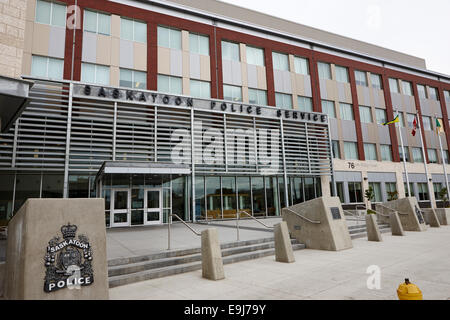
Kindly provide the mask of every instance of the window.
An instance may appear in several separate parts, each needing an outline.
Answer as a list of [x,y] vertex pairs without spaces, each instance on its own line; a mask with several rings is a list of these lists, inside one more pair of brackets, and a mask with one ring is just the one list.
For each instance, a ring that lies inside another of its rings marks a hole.
[[437,88],[431,87],[429,87],[429,98],[437,101],[439,100],[438,91],[437,93]]
[[273,63],[273,69],[277,70],[288,71],[289,71],[289,65],[288,56],[289,55],[280,53],[274,52],[272,53]]
[[228,85],[224,85],[223,88],[224,100],[234,101],[237,102],[241,102],[242,100],[242,92],[241,87]]
[[222,59],[225,60],[240,61],[240,54],[239,45],[236,43],[229,42],[225,41],[222,41]]
[[203,55],[209,56],[209,37],[207,36],[197,34],[193,33],[189,33],[189,48],[190,52]]
[[307,112],[311,112],[313,111],[312,102],[311,98],[308,97],[298,96],[298,104],[299,110]]
[[411,82],[406,81],[402,81],[403,90],[403,94],[406,95],[412,96],[413,95]]
[[433,183],[434,194],[436,201],[442,200],[441,201],[443,200],[441,199],[439,194],[443,188],[441,183]]
[[359,182],[348,182],[349,198],[350,203],[361,203],[363,202],[362,193],[361,183]]
[[381,76],[377,74],[371,74],[371,83],[372,87],[378,89],[382,90],[382,85]]
[[393,78],[389,78],[389,81],[390,91],[396,93],[400,93],[398,84],[398,80]]
[[374,193],[374,197],[373,202],[381,202],[383,201],[382,197],[381,188],[381,183],[379,182],[369,182],[369,187],[371,187]]
[[211,97],[211,93],[210,82],[205,81],[193,80],[191,78],[190,83],[190,95],[194,97],[201,98],[209,99]]
[[162,92],[174,94],[182,94],[182,79],[178,77],[169,76],[158,74],[157,83],[157,90]]
[[147,27],[146,23],[141,22],[130,19],[124,18],[121,17],[121,37],[122,39],[134,41],[146,43],[147,41]]
[[330,118],[336,118],[335,107],[334,102],[326,100],[322,100],[322,112],[327,114]]
[[424,162],[423,160],[423,156],[421,148],[419,148],[413,147],[412,150],[413,161],[416,162]]
[[54,26],[65,27],[66,25],[66,6],[56,3],[38,0],[36,3],[36,12],[35,21],[42,24],[46,24]]
[[88,10],[84,10],[84,31],[87,31],[106,35],[110,35],[110,22],[111,16],[106,14],[101,13]]
[[181,31],[175,29],[159,26],[158,25],[157,32],[158,46],[163,47],[181,50]]
[[332,143],[332,148],[333,158],[340,158],[340,155],[339,142],[335,140],[333,140]]
[[413,123],[415,118],[415,114],[413,114],[407,113],[407,124],[409,128],[413,128]]
[[450,91],[444,91],[444,95],[445,99],[446,102],[450,102]]
[[249,103],[253,104],[262,105],[267,105],[267,94],[265,90],[261,90],[249,88],[248,90],[249,94]]
[[82,63],[81,74],[81,81],[89,83],[105,85],[109,85],[110,81],[110,70],[109,66],[105,66],[94,64],[86,63]]
[[389,197],[389,192],[395,192],[397,191],[396,184],[395,182],[386,182],[385,184],[385,188],[386,192],[388,195]]
[[276,93],[275,92],[276,106],[277,107],[285,109],[291,109],[293,108],[292,103],[292,97],[290,94]]
[[299,74],[308,75],[309,73],[308,59],[299,57],[294,57],[294,61],[295,73]]
[[376,120],[378,124],[381,124],[386,123],[387,120],[386,115],[386,110],[384,109],[377,108],[375,109],[376,113]]
[[438,122],[440,126],[438,128],[437,123],[435,124],[436,128],[436,132],[440,133],[444,132],[443,121],[443,119],[441,118],[436,118],[436,122]]
[[[405,156],[405,161],[408,162],[409,160],[409,152],[408,147],[404,146]],[[403,147],[399,146],[399,151],[400,161],[403,161],[403,155],[402,148]]]
[[355,79],[356,85],[358,85],[367,87],[368,85],[367,81],[366,72],[355,70]]
[[371,108],[369,107],[363,106],[359,106],[360,117],[360,121],[363,123],[372,123],[373,121],[372,117]]
[[246,55],[247,63],[250,64],[254,65],[263,66],[265,65],[264,60],[264,53],[263,49],[249,46],[247,46],[246,49]]
[[381,160],[384,161],[392,161],[392,158],[391,145],[380,145]]
[[422,118],[423,126],[424,130],[432,130],[431,123],[431,118],[427,116],[422,116]]
[[340,103],[340,116],[342,120],[354,120],[353,110],[352,105],[345,103]]
[[418,191],[419,201],[424,201],[429,200],[428,189],[427,183],[417,183]]
[[401,127],[405,127],[405,123],[403,114],[402,112],[398,112],[398,114],[397,114],[399,118],[398,126]]
[[142,89],[146,89],[147,88],[146,84],[147,76],[146,72],[136,71],[135,70],[123,69],[121,67],[120,72],[120,86],[125,87]]
[[63,59],[58,59],[47,57],[33,55],[32,58],[31,75],[37,77],[47,78],[54,79],[63,79],[63,69],[64,63]]
[[376,149],[376,148],[375,144],[368,143],[364,143],[364,147],[365,159],[368,160],[377,160]]
[[428,159],[430,163],[435,163],[439,162],[437,160],[437,153],[436,149],[432,149],[428,148],[427,151],[428,155]]
[[409,183],[409,186],[411,194],[410,196],[408,192],[408,187],[407,183],[404,183],[405,196],[407,197],[412,196],[416,195],[415,194],[414,190],[413,183]]
[[336,77],[336,81],[341,82],[348,83],[349,81],[348,73],[348,69],[345,67],[337,66],[336,64],[335,69]]
[[321,62],[318,62],[318,68],[319,78],[322,79],[330,79],[331,81],[331,68],[330,64]]
[[444,160],[445,164],[449,164],[449,155],[448,150],[443,150],[444,158]]
[[344,151],[345,159],[350,160],[358,160],[357,142],[344,142]]
[[427,94],[426,89],[424,85],[420,85],[418,84],[417,86],[419,98],[424,99],[428,98],[427,97]]

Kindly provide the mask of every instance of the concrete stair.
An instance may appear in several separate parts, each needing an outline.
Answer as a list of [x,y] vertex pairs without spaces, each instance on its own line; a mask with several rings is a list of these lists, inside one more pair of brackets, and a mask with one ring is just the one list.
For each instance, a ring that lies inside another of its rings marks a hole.
[[[189,249],[177,250],[142,256],[116,259],[108,261],[108,266],[109,286],[110,288],[141,281],[197,270],[201,270],[201,248],[193,248]],[[224,264],[233,263],[267,256],[275,254],[274,243],[274,237],[251,240],[226,243],[221,245],[222,255]],[[296,240],[292,238],[291,242],[294,250],[300,250],[305,248],[305,244],[301,244]]]
[[[353,239],[367,237],[366,223],[364,222],[357,225],[349,226],[348,229],[352,240]],[[380,233],[387,233],[391,232],[391,229],[389,224],[383,223],[378,223]]]

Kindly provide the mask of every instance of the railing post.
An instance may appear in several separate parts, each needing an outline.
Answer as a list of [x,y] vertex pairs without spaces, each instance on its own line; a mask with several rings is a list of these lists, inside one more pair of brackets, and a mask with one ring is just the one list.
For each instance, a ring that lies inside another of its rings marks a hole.
[[237,241],[240,241],[239,232],[239,226],[240,212],[237,212],[237,218],[236,222],[237,228]]

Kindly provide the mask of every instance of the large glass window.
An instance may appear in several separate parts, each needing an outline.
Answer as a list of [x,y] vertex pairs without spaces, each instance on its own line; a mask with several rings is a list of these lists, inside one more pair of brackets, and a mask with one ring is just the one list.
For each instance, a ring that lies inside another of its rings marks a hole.
[[205,208],[205,182],[204,177],[198,176],[196,177],[195,178],[195,216],[198,218],[204,218],[206,217]]
[[226,41],[222,41],[222,58],[223,60],[240,61],[240,55],[239,44],[231,42]]
[[195,80],[191,79],[190,82],[190,95],[194,97],[201,98],[209,99],[211,97],[211,93],[210,82],[204,81]]
[[371,123],[373,122],[371,108],[369,107],[363,106],[359,106],[360,117],[360,121],[363,123]]
[[88,83],[104,85],[109,85],[110,81],[110,66],[104,66],[95,64],[87,63],[82,63],[81,74],[81,81]]
[[87,31],[106,35],[110,35],[111,16],[109,15],[89,10],[84,10],[84,31]]
[[246,56],[247,64],[262,66],[264,66],[264,49],[248,46],[246,48]]
[[41,174],[17,174],[16,179],[15,199],[14,206],[14,212],[18,211],[28,198],[40,198],[40,194]]
[[333,158],[340,158],[340,152],[339,145],[339,141],[335,140],[332,141],[332,146]]
[[121,38],[125,40],[129,40],[134,41],[145,43],[147,42],[147,25],[146,23],[126,18],[121,17]]
[[242,91],[241,87],[237,86],[225,85],[223,85],[223,90],[224,100],[232,101],[237,102],[242,102]]
[[358,156],[357,143],[355,142],[344,142],[344,151],[345,159],[350,160],[358,160]]
[[413,123],[415,118],[415,114],[413,114],[407,113],[407,124],[409,128],[413,128]]
[[361,203],[363,202],[362,193],[361,183],[359,182],[348,182],[349,198],[350,203]]
[[376,148],[375,144],[369,143],[364,143],[364,147],[365,159],[368,160],[377,160],[376,149]]
[[14,178],[14,174],[1,174],[0,179],[1,183],[0,184],[0,225],[4,225],[6,220],[9,220],[12,215],[13,211],[12,205],[13,205]]
[[419,98],[424,99],[428,98],[425,86],[423,85],[418,84],[417,86]]
[[206,193],[207,211],[208,219],[213,219],[222,218],[221,213],[221,204],[220,181],[220,177],[206,177]]
[[361,71],[357,70],[355,70],[355,79],[356,85],[358,85],[367,87],[368,85],[366,72]]
[[428,185],[427,183],[417,183],[418,193],[419,201],[424,201],[429,200]]
[[[340,199],[341,203],[345,203],[344,191],[344,187],[343,182],[336,182],[336,189],[337,195]],[[331,189],[332,191],[332,188]]]
[[309,74],[309,70],[308,59],[300,57],[295,56],[294,59],[294,61],[295,73],[300,74],[307,75]]
[[413,161],[416,162],[423,162],[423,156],[421,148],[419,148],[413,147],[412,150]]
[[381,189],[381,183],[377,182],[369,182],[369,187],[372,187],[372,189],[374,193],[374,199],[371,201],[374,202],[381,202],[383,201]]
[[405,81],[402,80],[403,92],[404,95],[408,95],[411,96],[413,95],[412,86],[411,82]]
[[262,177],[252,177],[251,180],[252,187],[253,201],[253,215],[256,216],[266,216],[265,197],[264,178]]
[[289,61],[288,56],[289,55],[275,52],[272,52],[273,64],[273,69],[276,70],[289,71]]
[[249,96],[249,102],[250,104],[254,104],[266,106],[267,104],[267,93],[265,90],[261,90],[249,88],[248,90]]
[[182,94],[182,78],[158,74],[158,75],[157,83],[158,91],[166,93],[177,94]]
[[390,91],[396,93],[400,93],[399,89],[398,80],[393,78],[389,78],[389,81]]
[[59,80],[63,79],[64,59],[59,59],[53,58],[34,55],[32,57],[31,76],[46,78]]
[[158,46],[168,48],[181,50],[181,31],[179,30],[174,29],[161,26],[158,26],[157,31],[158,42]]
[[315,198],[315,197],[314,178],[304,178],[304,185],[305,201],[307,201]]
[[60,174],[61,175],[50,174],[44,173],[42,176],[42,190],[41,197],[44,198],[61,198],[63,197],[63,193],[64,175]]
[[385,109],[377,108],[375,109],[376,115],[376,119],[378,124],[382,124],[387,122],[386,114],[386,110]]
[[276,107],[278,107],[284,109],[291,109],[293,108],[292,101],[292,95],[288,94],[279,93],[275,93]]
[[377,74],[371,74],[371,83],[372,87],[380,90],[382,89],[382,85],[381,76]]
[[348,70],[346,67],[338,66],[336,64],[335,69],[336,77],[336,81],[340,82],[347,83],[349,82],[348,71]]
[[[89,176],[76,176],[72,175],[70,176],[69,177],[69,198],[88,198],[89,196]],[[129,183],[125,186],[129,187]]]
[[[238,201],[238,208],[239,210],[243,210],[250,214],[252,214],[251,207],[252,206],[251,202],[250,179],[249,177],[236,177],[237,181]],[[241,217],[246,217],[246,215],[241,213]]]
[[431,122],[431,118],[428,116],[422,116],[423,128],[424,130],[428,130],[431,131],[432,129]]
[[190,52],[203,55],[209,56],[209,37],[204,35],[201,35],[193,33],[189,33],[189,48]]
[[271,216],[275,216],[279,215],[279,196],[278,191],[277,178],[275,177],[267,177],[265,178],[267,197],[267,207],[268,215]]
[[336,118],[335,105],[333,101],[323,100],[321,101],[322,105],[322,112],[327,114],[330,118]]
[[437,202],[438,201],[443,200],[440,197],[439,192],[440,194],[440,192],[443,188],[442,184],[440,183],[433,183],[434,195],[434,196]]
[[352,105],[345,103],[340,103],[340,115],[342,120],[354,120],[353,108]]
[[392,161],[392,158],[391,145],[380,145],[381,160],[384,161]]
[[303,179],[298,177],[294,177],[296,178],[290,178],[290,183],[292,191],[292,204],[294,205],[299,203],[304,202],[303,183]]
[[405,196],[407,197],[411,196],[415,196],[414,188],[414,184],[413,183],[409,183],[409,186],[411,194],[410,196],[408,192],[408,187],[407,183],[404,183]]
[[[409,151],[407,146],[405,146],[403,147],[405,154],[405,161],[408,162],[409,160]],[[403,161],[403,151],[401,146],[399,146],[399,151],[400,161]]]
[[319,78],[322,79],[327,79],[331,80],[332,79],[331,74],[331,65],[328,63],[318,62],[318,70]]
[[235,218],[237,213],[236,208],[236,186],[235,177],[222,177],[222,184],[223,206],[223,218]]
[[312,99],[308,97],[299,96],[297,97],[298,101],[298,104],[299,110],[307,112],[312,112],[313,110],[312,103]]
[[66,6],[57,3],[39,0],[37,0],[36,5],[36,14],[35,21],[42,24],[46,24],[54,26],[65,27],[66,19]]
[[399,121],[397,124],[398,127],[405,127],[405,125],[404,116],[402,112],[398,112],[396,116],[398,115]]
[[435,100],[439,100],[439,97],[438,93],[437,88],[431,87],[429,87],[429,98]]
[[125,87],[139,89],[146,89],[147,87],[146,82],[147,84],[147,76],[146,72],[138,71],[127,69],[120,68],[120,85],[121,87]]
[[429,162],[431,163],[435,163],[439,162],[437,160],[437,151],[436,149],[432,149],[428,148],[427,150]]

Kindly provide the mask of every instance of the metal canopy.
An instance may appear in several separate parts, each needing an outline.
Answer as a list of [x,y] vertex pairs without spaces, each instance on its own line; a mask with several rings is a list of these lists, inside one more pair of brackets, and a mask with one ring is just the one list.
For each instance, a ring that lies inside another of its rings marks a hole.
[[0,114],[1,132],[7,132],[26,107],[28,103],[29,90],[33,83],[34,82],[1,76],[0,77]]
[[169,164],[146,162],[122,161],[107,161],[103,163],[103,164],[98,173],[98,175],[111,173],[120,174],[187,174],[191,174],[190,166],[181,164]]

